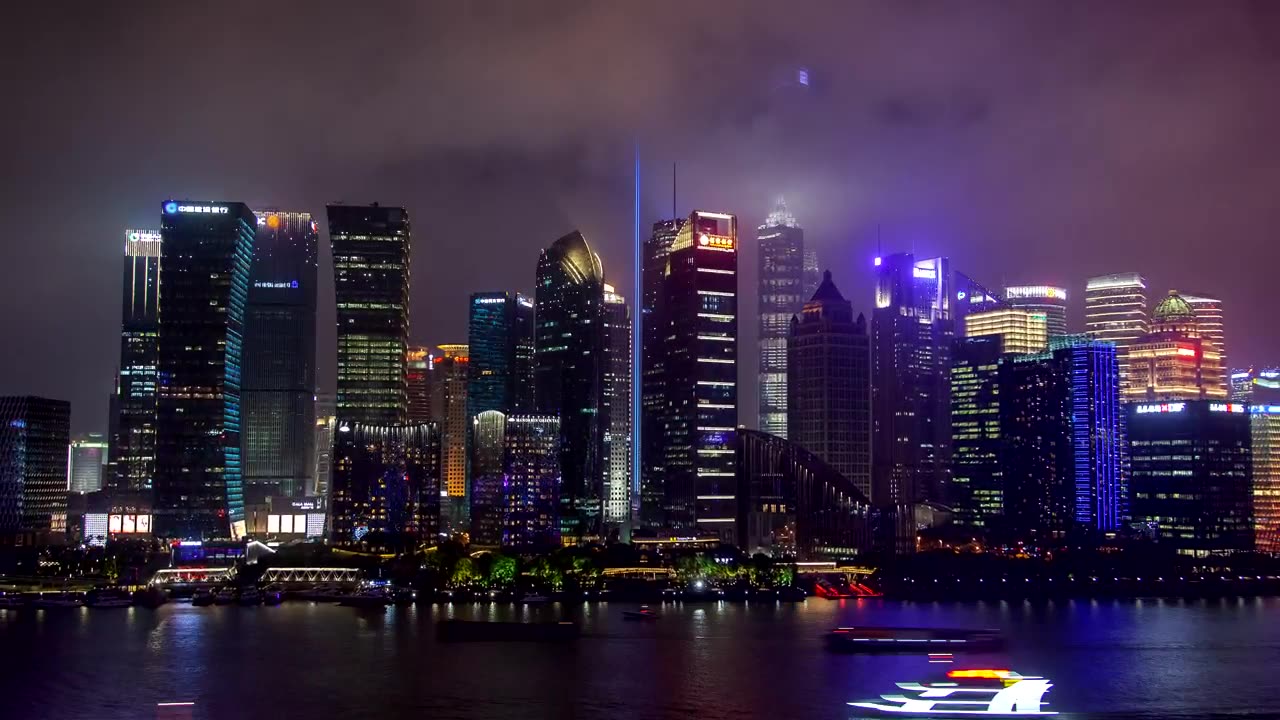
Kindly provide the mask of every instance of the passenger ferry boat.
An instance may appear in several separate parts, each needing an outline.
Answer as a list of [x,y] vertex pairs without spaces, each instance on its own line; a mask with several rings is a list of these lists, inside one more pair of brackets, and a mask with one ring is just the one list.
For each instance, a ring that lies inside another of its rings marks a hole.
[[881,695],[879,699],[849,702],[852,711],[851,720],[867,720],[887,718],[972,719],[976,717],[1017,719],[1029,716],[1043,716],[1058,715],[1057,711],[1048,709],[1049,703],[1043,698],[1053,685],[1048,679],[1036,676],[1025,676],[1007,669],[965,669],[948,671],[946,681],[920,683],[916,682],[895,683],[901,692]]
[[1001,650],[1004,645],[1002,636],[995,630],[976,630],[929,628],[877,627],[839,627],[827,634],[825,638],[828,649],[839,652],[892,654],[946,652],[991,652]]

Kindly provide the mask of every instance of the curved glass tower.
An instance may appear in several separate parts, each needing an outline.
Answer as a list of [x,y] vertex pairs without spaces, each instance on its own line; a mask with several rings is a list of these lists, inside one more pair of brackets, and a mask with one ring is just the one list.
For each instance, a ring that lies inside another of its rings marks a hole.
[[580,232],[575,231],[557,240],[539,257],[535,297],[535,405],[540,414],[560,417],[560,460],[562,479],[560,498],[561,537],[598,537],[601,531],[603,487],[606,464],[603,459],[605,421],[602,416],[605,348],[604,275],[601,262]]

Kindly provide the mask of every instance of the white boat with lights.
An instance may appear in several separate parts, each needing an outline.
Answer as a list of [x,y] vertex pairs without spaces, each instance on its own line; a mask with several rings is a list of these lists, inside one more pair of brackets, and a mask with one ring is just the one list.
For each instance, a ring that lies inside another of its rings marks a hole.
[[972,630],[964,629],[864,626],[860,627],[840,627],[829,632],[824,638],[828,649],[838,652],[884,654],[947,652],[993,652],[1003,649],[1003,639],[998,630]]
[[1053,685],[1048,679],[1036,676],[1025,676],[1007,669],[966,669],[949,671],[944,682],[901,682],[896,685],[902,692],[882,695],[879,700],[848,702],[852,710],[851,720],[866,720],[888,718],[970,719],[976,716],[988,718],[1019,718],[1058,715],[1057,711],[1049,710],[1044,696]]

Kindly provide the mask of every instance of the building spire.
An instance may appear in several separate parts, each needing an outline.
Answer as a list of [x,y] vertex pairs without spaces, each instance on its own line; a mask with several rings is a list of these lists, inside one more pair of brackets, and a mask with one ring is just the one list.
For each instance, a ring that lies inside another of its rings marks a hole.
[[786,204],[784,196],[780,195],[776,198],[775,208],[766,218],[765,225],[771,227],[797,227],[797,221],[794,215],[791,214]]

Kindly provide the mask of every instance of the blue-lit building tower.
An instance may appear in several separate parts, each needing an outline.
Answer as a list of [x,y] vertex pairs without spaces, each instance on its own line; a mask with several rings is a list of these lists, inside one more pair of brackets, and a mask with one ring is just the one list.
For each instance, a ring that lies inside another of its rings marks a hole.
[[162,204],[161,285],[165,307],[159,321],[156,468],[154,484],[154,531],[158,537],[191,539],[241,537],[245,532],[241,437],[241,385],[244,320],[248,298],[257,217],[242,202],[168,201]]
[[481,412],[496,411],[504,414],[529,413],[534,409],[534,302],[523,294],[508,292],[482,292],[472,294],[469,305],[466,409],[468,481],[466,498],[450,497],[448,511],[455,526],[467,525],[473,488],[471,467],[475,450],[473,421]]
[[1076,526],[1102,532],[1115,532],[1123,527],[1129,516],[1128,498],[1126,416],[1119,397],[1120,372],[1116,348],[1113,344],[1089,339],[1085,336],[1064,336],[1050,339],[1050,351],[1062,372],[1066,374],[1068,386],[1069,431],[1071,435],[1071,480],[1074,491],[1074,522]]

